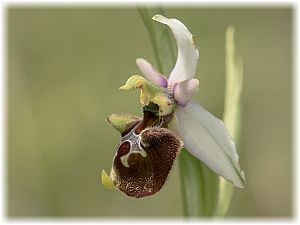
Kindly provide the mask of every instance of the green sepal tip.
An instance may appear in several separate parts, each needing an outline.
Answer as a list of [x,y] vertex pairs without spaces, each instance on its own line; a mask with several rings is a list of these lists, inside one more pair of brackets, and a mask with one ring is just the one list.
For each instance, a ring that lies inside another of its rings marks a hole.
[[140,121],[142,120],[142,118],[138,116],[124,113],[119,113],[121,114],[112,114],[107,117],[106,120],[109,124],[122,134],[132,127],[132,125],[134,125]]
[[117,190],[116,186],[114,185],[113,181],[110,176],[109,177],[105,170],[102,170],[101,177],[102,185],[106,188],[112,190]]

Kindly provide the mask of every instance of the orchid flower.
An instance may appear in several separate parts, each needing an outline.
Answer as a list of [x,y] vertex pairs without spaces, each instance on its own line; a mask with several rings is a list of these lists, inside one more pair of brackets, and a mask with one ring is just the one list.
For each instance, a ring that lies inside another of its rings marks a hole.
[[138,198],[155,194],[161,189],[169,173],[176,158],[183,146],[189,152],[204,163],[212,170],[239,188],[243,188],[245,181],[245,176],[239,165],[235,144],[222,121],[211,114],[199,104],[192,101],[192,97],[198,91],[199,82],[195,77],[199,56],[199,52],[194,43],[192,35],[184,24],[176,19],[169,19],[160,15],[155,15],[152,19],[168,26],[171,30],[176,40],[178,49],[178,55],[176,63],[168,79],[144,59],[138,58],[136,62],[144,77],[136,75],[129,78],[121,90],[141,89],[140,102],[143,107],[143,118],[126,114],[114,114],[108,117],[107,121],[122,134],[122,138],[115,156],[112,169],[109,176],[102,170],[102,182],[104,186],[118,189],[130,196]]

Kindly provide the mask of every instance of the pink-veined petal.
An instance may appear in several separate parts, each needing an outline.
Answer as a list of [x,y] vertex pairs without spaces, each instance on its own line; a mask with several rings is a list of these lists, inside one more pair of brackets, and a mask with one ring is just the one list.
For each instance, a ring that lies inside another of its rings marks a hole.
[[186,106],[192,98],[195,93],[197,92],[199,85],[199,81],[196,79],[189,79],[191,80],[180,81],[182,82],[175,83],[173,88],[174,98],[179,105],[182,106]]
[[243,188],[245,181],[245,176],[238,163],[238,157],[234,143],[230,135],[222,121],[214,116],[197,103],[191,102],[185,107],[180,107],[175,113],[178,132],[184,143],[185,147],[189,152],[202,161],[211,169],[218,174],[233,183],[236,187]]
[[152,19],[161,23],[168,25],[172,32],[176,40],[178,49],[178,54],[176,63],[170,75],[168,80],[170,84],[181,81],[191,79],[195,77],[198,63],[199,56],[199,52],[194,43],[192,35],[184,24],[178,20],[173,18],[169,19],[163,16],[159,15],[155,15]]
[[154,68],[149,62],[144,59],[140,58],[139,57],[136,61],[136,63],[139,68],[143,74],[146,79],[152,83],[158,86],[160,86],[166,88],[168,85],[168,81],[166,77],[165,77],[160,73],[154,69]]

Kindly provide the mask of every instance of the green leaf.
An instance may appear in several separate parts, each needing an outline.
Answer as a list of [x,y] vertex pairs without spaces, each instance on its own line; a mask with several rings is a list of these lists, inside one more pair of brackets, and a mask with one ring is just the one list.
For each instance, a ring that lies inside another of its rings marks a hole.
[[[243,80],[243,63],[241,58],[236,56],[236,53],[234,39],[234,34],[235,30],[233,26],[227,28],[226,37],[226,80],[224,110],[223,120],[227,128],[236,144],[238,151],[239,147],[240,138],[241,116],[241,112],[242,108],[241,99]],[[216,216],[222,216],[226,215],[229,209],[232,197],[234,191],[234,187],[228,182],[221,178],[220,177],[219,184],[219,193],[218,202],[216,210]]]

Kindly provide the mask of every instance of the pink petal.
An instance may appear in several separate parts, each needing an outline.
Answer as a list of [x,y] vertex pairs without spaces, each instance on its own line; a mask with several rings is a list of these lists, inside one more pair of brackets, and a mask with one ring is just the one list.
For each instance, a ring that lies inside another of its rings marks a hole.
[[158,86],[160,86],[166,88],[167,88],[168,84],[166,77],[164,77],[161,73],[157,72],[154,68],[149,62],[144,59],[140,58],[139,57],[136,61],[136,63],[139,68],[143,74],[146,79],[152,83]]
[[197,92],[199,85],[199,81],[196,79],[189,79],[191,80],[180,81],[182,82],[175,83],[173,88],[174,98],[180,106],[186,106],[192,98],[195,93]]

